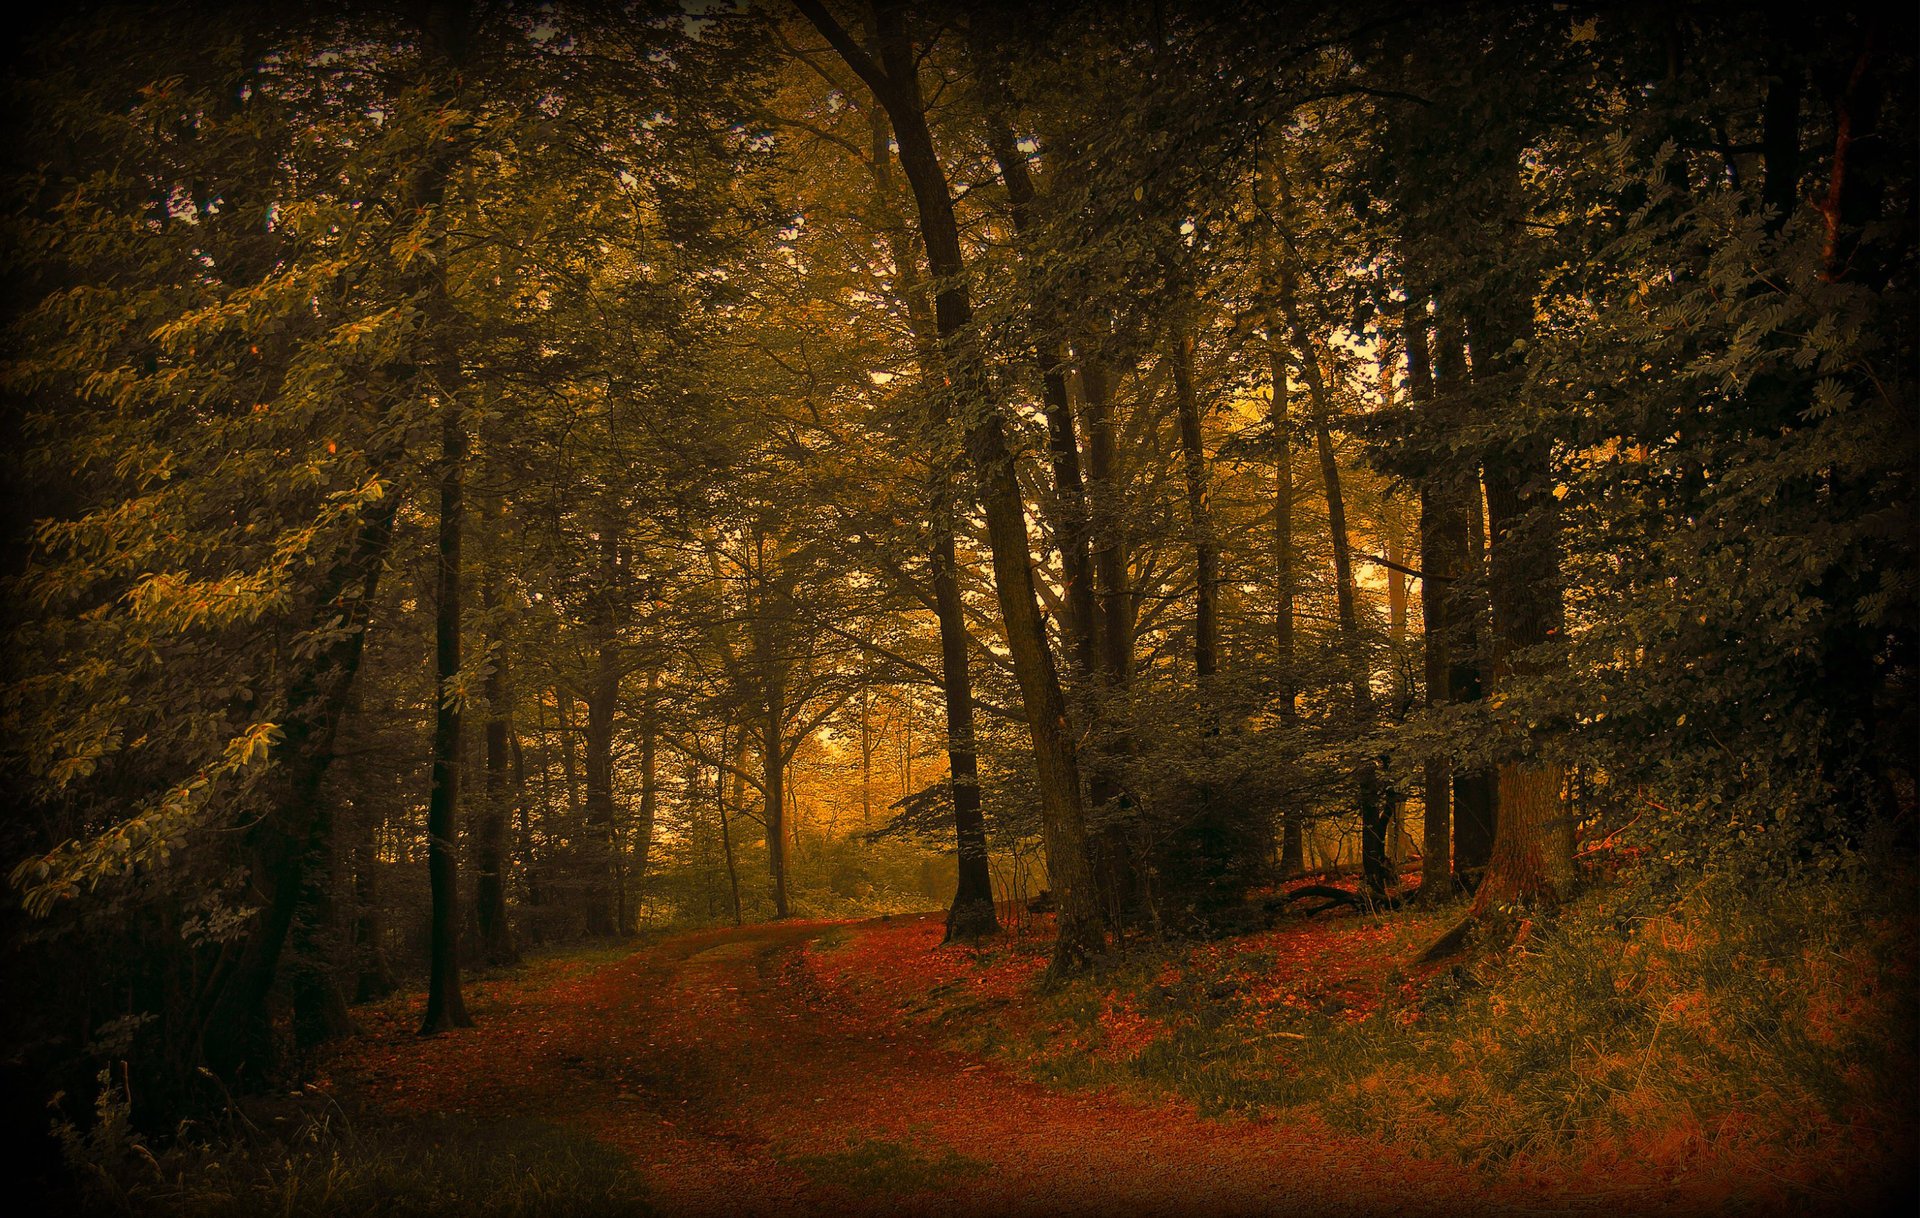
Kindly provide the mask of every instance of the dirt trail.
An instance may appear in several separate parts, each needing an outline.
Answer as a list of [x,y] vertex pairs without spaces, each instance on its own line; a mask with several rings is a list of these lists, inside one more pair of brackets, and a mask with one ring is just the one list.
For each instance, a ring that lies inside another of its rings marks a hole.
[[861,934],[861,924],[787,923],[678,936],[611,963],[548,970],[475,988],[476,1029],[429,1040],[414,1040],[396,1017],[377,1023],[335,1070],[343,1091],[385,1111],[537,1116],[581,1130],[628,1153],[665,1214],[1210,1214],[1354,1215],[1569,1212],[1569,1205],[1516,1196],[1497,1204],[1472,1174],[1311,1124],[1207,1120],[1177,1105],[1143,1103],[1107,1092],[1060,1093],[941,1048],[922,1029],[890,1027],[819,983],[798,948],[826,932]]

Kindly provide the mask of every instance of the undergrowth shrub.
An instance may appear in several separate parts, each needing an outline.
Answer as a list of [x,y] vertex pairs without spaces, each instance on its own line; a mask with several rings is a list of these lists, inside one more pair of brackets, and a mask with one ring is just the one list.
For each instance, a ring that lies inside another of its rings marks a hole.
[[264,1128],[236,1111],[218,1132],[187,1130],[158,1152],[109,1111],[125,1101],[103,1087],[100,1118],[84,1136],[68,1126],[61,1129],[74,1189],[68,1209],[90,1215],[171,1215],[213,1218],[271,1215],[299,1218],[378,1214],[385,1216],[640,1214],[651,1212],[635,1175],[618,1151],[539,1119],[436,1116],[361,1128],[347,1123],[337,1108],[301,1108],[296,1119],[281,1119]]
[[[1150,957],[1047,998],[1047,1020],[1068,1032],[1040,1033],[1010,1050],[1050,1080],[1171,1088],[1213,1113],[1305,1108],[1346,1131],[1383,1138],[1421,1153],[1503,1170],[1552,1169],[1597,1178],[1628,1169],[1679,1172],[1710,1158],[1725,1172],[1746,1168],[1785,1198],[1849,1196],[1855,1181],[1885,1185],[1914,1163],[1917,1004],[1913,974],[1920,952],[1910,877],[1855,866],[1795,883],[1758,883],[1730,873],[1699,879],[1676,895],[1630,880],[1589,891],[1550,917],[1526,922],[1512,947],[1416,977],[1385,976],[1380,1004],[1360,1019],[1307,978],[1284,1000],[1246,1001],[1242,968],[1229,957],[1169,982],[1179,956]],[[1098,1011],[1116,993],[1156,1019],[1158,1035],[1118,1060],[1100,1043]],[[1454,913],[1402,915],[1405,940],[1416,941]]]

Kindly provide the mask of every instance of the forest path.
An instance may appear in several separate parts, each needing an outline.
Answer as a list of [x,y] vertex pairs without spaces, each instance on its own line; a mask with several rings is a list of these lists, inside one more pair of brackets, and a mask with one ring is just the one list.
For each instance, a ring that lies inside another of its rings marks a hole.
[[609,962],[554,961],[469,987],[476,1028],[426,1040],[410,1035],[414,1005],[384,1004],[365,1020],[369,1030],[334,1066],[342,1094],[395,1116],[435,1113],[550,1119],[627,1152],[664,1214],[1081,1214],[1336,1215],[1567,1212],[1532,1195],[1495,1203],[1483,1178],[1311,1123],[1206,1119],[1181,1104],[1145,1102],[1108,1091],[1057,1092],[939,1046],[925,1027],[899,1025],[822,983],[801,948],[814,939],[862,935],[878,923],[791,922],[678,935]]

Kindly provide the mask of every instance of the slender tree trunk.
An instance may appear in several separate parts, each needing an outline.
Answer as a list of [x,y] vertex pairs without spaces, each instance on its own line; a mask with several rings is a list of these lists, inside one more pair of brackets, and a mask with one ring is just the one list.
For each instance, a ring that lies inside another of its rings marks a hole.
[[[725,796],[726,770],[716,766],[716,796],[724,864],[728,875],[733,923],[737,927],[743,924],[742,906],[736,860],[729,827],[728,802]],[[746,761],[746,732],[744,726],[735,739],[733,759],[733,774],[734,807],[739,807],[743,797],[744,784],[740,776]],[[725,741],[723,737],[723,756]]]
[[789,916],[787,884],[783,730],[786,706],[783,683],[776,678],[769,681],[763,710],[761,744],[763,756],[763,805],[769,871],[772,879],[775,917],[783,919]]
[[420,1029],[422,1035],[438,1034],[451,1028],[472,1026],[461,991],[458,951],[458,817],[462,715],[451,694],[461,666],[461,560],[463,517],[463,476],[466,451],[465,425],[457,405],[444,402],[436,610],[436,708],[428,824],[428,859],[431,899],[429,994]]
[[1194,383],[1192,331],[1181,325],[1170,339],[1177,412],[1196,572],[1195,663],[1204,702],[1208,699],[1207,689],[1218,668],[1219,632],[1217,601],[1219,558],[1213,534],[1201,416]]
[[595,648],[594,667],[587,688],[585,738],[585,831],[582,842],[586,934],[605,938],[624,931],[616,919],[616,856],[619,851],[620,819],[614,792],[613,756],[621,661],[617,622],[618,546],[611,524],[606,524],[600,537],[601,567],[592,624]]
[[[1090,541],[1087,497],[1081,468],[1079,444],[1067,381],[1066,345],[1054,320],[1035,313],[1030,318],[1034,360],[1042,381],[1042,406],[1048,429],[1053,491],[1050,502],[1056,543],[1060,553],[1068,618],[1065,624],[1069,656],[1082,683],[1095,673],[1099,643]],[[996,56],[989,45],[987,13],[981,9],[970,24],[977,78],[986,114],[986,136],[1008,196],[1009,212],[1017,237],[1026,238],[1033,228],[1036,195],[1025,155],[1019,149],[1006,115],[1008,103]]]
[[[1342,652],[1347,664],[1351,687],[1353,727],[1357,733],[1367,733],[1373,728],[1374,712],[1370,667],[1359,632],[1350,546],[1341,481],[1330,429],[1331,397],[1320,368],[1317,349],[1296,305],[1292,270],[1284,259],[1276,277],[1276,301],[1291,333],[1313,411],[1313,427],[1327,503],[1335,574],[1337,610]],[[1377,765],[1370,756],[1355,765],[1354,776],[1362,836],[1362,873],[1367,886],[1376,896],[1384,895],[1391,882],[1385,847],[1385,818],[1379,797]],[[1276,163],[1276,182],[1282,206],[1288,205],[1284,170]]]
[[355,837],[349,860],[352,869],[354,909],[353,944],[356,962],[355,1003],[371,1002],[386,997],[396,986],[384,949],[377,877],[378,861],[376,836],[379,825],[373,814],[363,812],[358,818],[359,829]]
[[491,662],[484,689],[488,713],[484,729],[485,749],[485,797],[475,845],[477,926],[485,961],[495,967],[516,963],[518,959],[507,914],[506,896],[509,861],[508,835],[511,810],[509,803],[509,691],[505,644],[496,625],[497,597],[493,564],[483,567],[482,606],[487,623],[488,649]]
[[1140,904],[1132,846],[1127,833],[1128,805],[1121,778],[1133,742],[1125,723],[1125,698],[1131,677],[1134,624],[1121,474],[1115,436],[1110,375],[1104,363],[1090,349],[1080,352],[1082,397],[1087,419],[1089,494],[1099,643],[1099,673],[1106,709],[1094,720],[1095,736],[1090,760],[1089,795],[1095,812],[1091,836],[1091,858],[1100,892],[1100,905],[1110,925],[1118,929]]
[[799,7],[871,89],[893,122],[900,163],[917,202],[922,239],[936,284],[935,316],[942,347],[942,366],[957,396],[980,492],[1008,644],[1034,747],[1050,881],[1060,911],[1054,970],[1076,971],[1105,946],[1089,863],[1077,760],[1065,703],[1037,602],[1024,507],[1002,413],[992,402],[979,355],[952,196],[928,128],[917,75],[918,63],[906,29],[904,9],[893,0],[875,6],[874,18],[881,63],[874,63],[817,0],[796,0]]
[[[1263,242],[1263,311],[1269,351],[1270,425],[1275,446],[1275,693],[1282,726],[1289,737],[1297,735],[1298,719],[1294,596],[1296,585],[1294,542],[1293,424],[1290,415],[1287,324],[1281,306],[1281,275],[1278,225],[1270,225]],[[1304,827],[1297,807],[1289,806],[1281,811],[1280,875],[1298,875],[1305,868]],[[1277,204],[1271,153],[1265,149],[1256,184],[1261,190],[1260,206],[1269,210]]]
[[[955,539],[955,474],[952,461],[936,450],[930,473],[929,517],[933,539],[929,554],[929,567],[941,652],[941,680],[957,851],[957,887],[947,917],[947,940],[974,941],[998,931],[978,779],[968,633],[960,587]],[[876,109],[871,120],[875,185],[900,293],[905,299],[922,375],[929,383],[940,374],[939,336],[918,281],[917,266],[906,227],[894,211],[885,112]],[[928,394],[931,432],[943,437],[951,425],[951,404],[946,394],[936,390]],[[870,788],[870,754],[864,745],[866,722],[863,708],[863,808]]]
[[569,712],[572,696],[564,687],[556,683],[553,690],[556,710],[556,727],[561,747],[561,763],[570,824],[578,825],[582,810],[582,802],[572,726],[569,721]]
[[[1426,704],[1436,711],[1449,702],[1450,608],[1461,567],[1462,528],[1459,514],[1439,476],[1429,476],[1420,482],[1420,568],[1425,576],[1421,587]],[[1422,897],[1431,902],[1447,891],[1451,882],[1452,785],[1451,760],[1445,752],[1435,752],[1424,760]],[[1433,410],[1434,391],[1424,298],[1410,299],[1402,328],[1408,356],[1410,394],[1422,412]]]
[[660,678],[658,670],[648,673],[640,720],[641,736],[640,796],[635,834],[632,873],[636,890],[635,905],[639,907],[648,877],[656,825],[658,794],[658,695]]

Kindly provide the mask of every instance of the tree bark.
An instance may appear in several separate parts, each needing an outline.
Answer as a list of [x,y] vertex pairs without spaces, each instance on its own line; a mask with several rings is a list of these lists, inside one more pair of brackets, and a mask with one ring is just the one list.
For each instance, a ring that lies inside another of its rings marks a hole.
[[[743,924],[742,904],[736,860],[729,826],[728,803],[725,793],[727,771],[716,765],[716,798],[724,861],[729,883],[733,924],[737,927]],[[743,727],[735,739],[733,758],[733,773],[734,807],[738,807],[743,795],[744,783],[740,776],[746,761],[746,733]],[[725,742],[723,737],[723,756]]]
[[[1485,467],[1495,687],[1511,697],[1516,686],[1547,671],[1550,661],[1535,650],[1558,639],[1563,617],[1557,502],[1550,492],[1551,471],[1546,441],[1531,437],[1488,456]],[[1569,895],[1574,879],[1574,827],[1561,799],[1565,768],[1555,760],[1524,751],[1499,764],[1499,814],[1487,876],[1475,895],[1475,912],[1494,906],[1556,901]],[[1475,316],[1470,334],[1476,379],[1511,388],[1516,371],[1510,350],[1529,328],[1518,306],[1503,302]]]
[[657,816],[658,790],[658,694],[660,680],[658,670],[648,674],[640,718],[641,737],[640,798],[636,823],[632,873],[636,892],[636,913],[648,877]]
[[872,61],[817,0],[795,0],[797,5],[871,89],[893,122],[900,162],[916,201],[923,243],[936,284],[935,315],[942,348],[942,366],[958,402],[983,507],[1008,645],[1021,693],[1036,757],[1050,885],[1061,910],[1052,967],[1057,971],[1076,971],[1106,946],[1094,894],[1077,760],[1066,707],[1036,598],[1024,507],[1002,412],[992,403],[977,351],[970,297],[950,190],[927,124],[905,12],[897,0],[875,4],[874,20],[881,62]]
[[[1421,570],[1428,576],[1421,585],[1425,702],[1430,710],[1439,710],[1451,700],[1449,681],[1451,605],[1462,564],[1456,561],[1463,539],[1457,510],[1438,472],[1432,470],[1419,486],[1420,512],[1419,552]],[[1452,761],[1445,752],[1436,752],[1424,759],[1421,892],[1425,901],[1437,900],[1451,885]],[[1424,297],[1409,298],[1402,327],[1408,359],[1410,393],[1416,407],[1424,413],[1434,410],[1434,390]]]
[[[941,652],[941,681],[957,854],[957,885],[947,916],[946,939],[956,941],[975,940],[998,932],[978,775],[968,634],[959,580],[954,521],[956,496],[953,461],[937,450],[930,469],[929,517],[932,536],[929,567]],[[939,374],[939,335],[919,289],[917,266],[906,227],[895,213],[884,110],[874,110],[872,124],[875,187],[900,293],[905,302],[923,377],[930,382]],[[946,394],[936,390],[928,394],[931,432],[942,437],[951,425],[951,404]],[[863,746],[863,761],[871,761]],[[863,784],[863,808],[868,791]]]
[[1194,381],[1194,337],[1185,325],[1177,327],[1170,341],[1177,414],[1196,574],[1194,657],[1203,703],[1208,703],[1208,687],[1218,668],[1219,631],[1217,601],[1219,566],[1217,546],[1214,540],[1201,416]]
[[485,752],[485,796],[475,844],[476,912],[481,951],[487,963],[496,967],[518,963],[507,911],[506,895],[509,860],[508,834],[512,811],[509,801],[509,689],[506,650],[496,620],[498,610],[495,567],[491,562],[482,570],[482,609],[487,623],[488,651],[491,663],[484,689],[488,712],[484,730]]
[[210,975],[198,998],[195,1056],[221,1079],[237,1083],[249,1066],[256,1073],[269,1066],[271,1042],[266,1020],[266,1001],[296,909],[322,782],[333,759],[335,739],[363,653],[369,613],[389,548],[400,497],[392,491],[362,513],[360,526],[321,584],[311,622],[316,631],[337,620],[330,638],[288,690],[277,752],[284,776],[274,792],[271,810],[246,831],[251,861],[249,884],[261,911],[240,949]]
[[[1436,509],[1442,512],[1441,537],[1449,548],[1440,570],[1456,569],[1462,577],[1450,585],[1445,622],[1448,661],[1447,694],[1453,703],[1471,703],[1483,698],[1486,686],[1482,650],[1484,639],[1486,547],[1480,471],[1469,458],[1460,467],[1439,470],[1439,492],[1446,497]],[[1466,770],[1454,766],[1452,798],[1454,878],[1463,888],[1476,889],[1490,861],[1498,816],[1498,791],[1495,771],[1484,767]],[[1468,377],[1464,338],[1456,314],[1449,308],[1439,311],[1435,328],[1434,368],[1438,377],[1436,408],[1444,413],[1443,423],[1452,427]]]
[[[1291,737],[1298,729],[1294,592],[1296,584],[1293,526],[1294,502],[1292,429],[1288,377],[1288,327],[1281,307],[1283,274],[1277,224],[1270,224],[1264,235],[1262,254],[1263,317],[1268,340],[1270,397],[1269,420],[1275,446],[1274,560],[1275,564],[1275,696],[1283,730]],[[1305,870],[1304,827],[1297,808],[1290,806],[1281,810],[1280,875],[1294,876]],[[1269,151],[1264,148],[1255,185],[1261,189],[1260,207],[1269,213],[1277,202],[1272,181],[1276,170]]]
[[429,1035],[472,1025],[462,997],[459,966],[458,863],[457,845],[462,714],[451,693],[461,665],[461,561],[463,518],[463,479],[467,440],[461,411],[454,402],[444,402],[436,603],[436,708],[428,821],[428,864],[431,894],[429,994],[419,1033]]
[[[1321,370],[1317,346],[1303,320],[1295,298],[1294,274],[1284,258],[1276,277],[1276,301],[1290,331],[1313,412],[1312,424],[1327,502],[1335,576],[1337,613],[1342,653],[1348,667],[1354,732],[1364,735],[1373,728],[1374,712],[1370,667],[1359,631],[1349,538],[1340,475],[1330,429],[1332,399]],[[1361,829],[1363,879],[1375,897],[1384,896],[1392,880],[1386,854],[1385,819],[1379,795],[1377,765],[1369,756],[1356,764],[1353,771]],[[1288,205],[1285,170],[1276,157],[1275,178],[1281,205]]]
[[580,847],[586,934],[605,938],[623,932],[616,920],[616,855],[619,850],[619,815],[614,793],[613,754],[621,670],[617,601],[620,576],[617,539],[610,521],[604,524],[599,542],[601,559],[591,623],[594,647],[594,667],[588,681],[584,749],[585,791],[585,824]]

